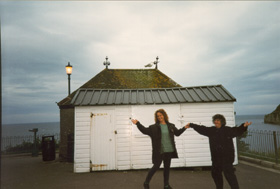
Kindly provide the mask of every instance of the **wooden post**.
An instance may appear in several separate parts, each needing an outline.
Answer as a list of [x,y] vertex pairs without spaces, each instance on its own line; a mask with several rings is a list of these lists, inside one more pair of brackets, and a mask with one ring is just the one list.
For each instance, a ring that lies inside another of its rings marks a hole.
[[239,136],[237,137],[236,138],[236,146],[237,150],[236,148],[237,154],[237,159],[239,160],[240,153],[239,152],[239,145],[240,147],[239,141],[239,137],[241,138],[241,136]]
[[273,131],[274,144],[275,152],[275,159],[277,165],[278,163],[278,149],[277,144],[276,131]]

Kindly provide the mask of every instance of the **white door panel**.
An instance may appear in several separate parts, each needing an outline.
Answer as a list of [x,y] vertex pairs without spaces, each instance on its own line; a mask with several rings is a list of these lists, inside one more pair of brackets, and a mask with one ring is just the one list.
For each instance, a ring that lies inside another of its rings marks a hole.
[[107,110],[106,111],[92,112],[93,114],[92,122],[91,127],[91,165],[92,171],[111,170],[115,169],[115,137],[113,119],[113,111]]

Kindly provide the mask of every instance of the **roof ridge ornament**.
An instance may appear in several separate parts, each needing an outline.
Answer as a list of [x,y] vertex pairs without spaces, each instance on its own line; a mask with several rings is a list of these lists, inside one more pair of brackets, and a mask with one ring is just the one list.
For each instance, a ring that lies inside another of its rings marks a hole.
[[157,61],[152,62],[156,65],[155,69],[158,69],[158,63],[159,63],[158,59],[159,59],[157,55],[156,60]]
[[110,64],[110,62],[108,60],[108,56],[107,55],[105,59],[107,60],[102,63],[106,66],[106,69],[108,69],[108,67]]

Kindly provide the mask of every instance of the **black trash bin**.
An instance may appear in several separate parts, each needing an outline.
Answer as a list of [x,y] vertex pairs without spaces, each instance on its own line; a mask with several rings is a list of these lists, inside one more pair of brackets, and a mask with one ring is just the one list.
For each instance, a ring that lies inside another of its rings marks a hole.
[[43,136],[42,139],[42,153],[43,161],[50,161],[55,160],[55,143],[54,136]]

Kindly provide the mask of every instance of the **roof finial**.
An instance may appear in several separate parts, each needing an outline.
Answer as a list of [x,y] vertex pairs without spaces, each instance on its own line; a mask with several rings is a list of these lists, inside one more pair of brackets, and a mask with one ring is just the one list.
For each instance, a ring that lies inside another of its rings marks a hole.
[[105,59],[107,60],[102,63],[106,66],[106,69],[108,69],[108,67],[110,64],[110,62],[108,60],[108,56],[107,55]]
[[154,61],[155,66],[156,65],[155,69],[158,69],[158,63],[159,63],[158,59],[159,59],[157,55],[156,60],[157,61]]

